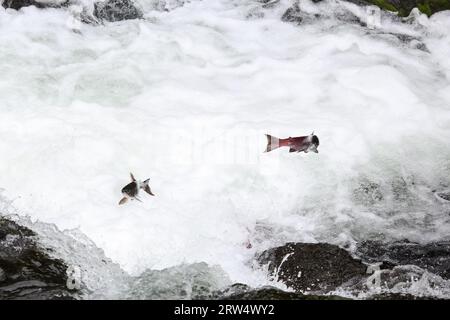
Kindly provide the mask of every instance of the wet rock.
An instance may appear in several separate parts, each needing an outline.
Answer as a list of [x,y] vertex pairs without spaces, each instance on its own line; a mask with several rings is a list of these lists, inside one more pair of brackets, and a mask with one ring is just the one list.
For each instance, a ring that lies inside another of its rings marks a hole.
[[[352,3],[360,6],[364,6],[371,5],[370,0],[344,0],[344,1]],[[315,1],[317,2],[324,1],[322,0],[317,0],[319,1]]]
[[0,282],[2,282],[6,279],[6,275],[4,271],[2,271],[4,270],[0,268]]
[[143,17],[143,11],[131,0],[114,0],[96,1],[94,4],[94,11],[88,13],[86,8],[82,8],[75,0],[3,0],[2,7],[18,10],[24,7],[33,6],[41,9],[46,8],[55,8],[68,7],[71,5],[83,11],[82,14],[81,21],[87,23],[97,23],[96,19],[100,21],[107,21],[112,22],[133,19],[139,19]]
[[341,300],[348,299],[339,296],[331,295],[307,295],[299,293],[291,292],[287,292],[274,287],[269,286],[258,288],[252,288],[244,284],[237,283],[224,290],[215,293],[213,298],[217,299],[226,300]]
[[434,193],[437,199],[444,202],[450,202],[450,190],[445,190],[443,191],[434,191]]
[[34,240],[35,234],[29,229],[19,225],[13,221],[0,217],[0,300],[7,299],[74,299],[77,292],[68,290],[66,285],[67,281],[67,266],[60,260],[51,258],[46,249],[40,247]]
[[425,296],[427,297],[419,296],[415,296],[411,294],[399,293],[381,293],[379,294],[373,295],[368,299],[375,300],[439,300],[439,299],[435,297]]
[[302,17],[302,13],[297,3],[291,7],[286,10],[281,19],[285,22],[291,22],[299,24],[301,24],[304,18]]
[[316,19],[325,18],[327,18],[319,14],[312,14],[305,12],[303,12],[300,8],[298,3],[295,3],[294,5],[287,9],[283,15],[281,16],[282,21],[287,22],[294,23],[299,25],[303,23],[310,23],[314,21]]
[[[426,45],[421,38],[415,37],[408,35],[397,33],[386,33],[384,34],[379,34],[378,36],[383,39],[387,41],[393,42],[394,45],[400,41],[400,44],[410,48],[420,50],[425,52],[430,53],[430,52]],[[393,180],[391,186],[390,190],[395,200],[399,200],[403,199],[406,201],[411,198],[414,198],[414,194],[410,190],[414,188],[414,182],[404,184],[398,183],[399,179],[398,181]]]
[[327,292],[333,290],[342,285],[359,282],[366,277],[366,272],[367,266],[360,261],[355,259],[345,250],[334,245],[328,244],[289,243],[280,247],[270,249],[265,251],[256,258],[261,266],[267,266],[269,273],[274,280],[281,281],[287,286],[297,291]]
[[4,0],[2,4],[3,8],[8,8],[18,10],[24,7],[33,6],[37,7],[38,8],[57,8],[65,6],[69,3],[69,0]]
[[358,187],[353,190],[353,198],[358,204],[369,205],[373,205],[383,200],[383,193],[380,185],[365,178],[363,178],[358,182]]
[[356,253],[360,257],[365,261],[370,263],[375,262],[383,262],[384,267],[391,269],[396,266],[407,265],[412,265],[417,266],[441,277],[445,279],[450,279],[450,242],[434,242],[426,244],[422,244],[411,242],[405,240],[388,243],[373,241],[366,241],[359,244]]
[[[282,21],[287,22],[294,23],[300,25],[300,24],[311,23],[315,20],[320,19],[331,19],[332,17],[340,21],[343,21],[363,25],[362,21],[350,11],[343,8],[337,9],[331,12],[313,13],[304,12],[300,7],[298,2],[297,2],[287,9],[281,17]],[[313,2],[319,2],[319,0]]]
[[259,1],[262,5],[262,7],[268,9],[266,8],[270,8],[274,7],[280,3],[280,0],[259,0]]
[[144,16],[142,10],[137,7],[133,1],[129,0],[107,0],[105,1],[99,1],[94,4],[94,12],[93,14],[97,19],[113,22],[124,20],[135,19],[140,19]]

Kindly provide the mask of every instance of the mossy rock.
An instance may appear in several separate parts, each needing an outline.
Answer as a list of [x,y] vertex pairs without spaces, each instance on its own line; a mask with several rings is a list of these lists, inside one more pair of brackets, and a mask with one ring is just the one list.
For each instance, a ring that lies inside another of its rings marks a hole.
[[410,15],[411,10],[417,7],[421,12],[429,16],[437,12],[446,10],[450,10],[450,0],[367,0],[368,2],[377,6],[384,10],[398,12],[398,15],[404,17]]

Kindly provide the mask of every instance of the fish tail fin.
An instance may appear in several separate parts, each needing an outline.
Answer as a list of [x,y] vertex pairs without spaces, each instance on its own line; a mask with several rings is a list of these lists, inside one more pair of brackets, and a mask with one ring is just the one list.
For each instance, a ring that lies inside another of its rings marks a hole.
[[143,182],[143,187],[144,191],[148,193],[149,195],[154,196],[155,196],[152,192],[148,184],[150,179],[148,179]]
[[265,152],[269,152],[280,147],[280,139],[276,137],[272,136],[268,134],[266,134],[267,140],[267,146]]

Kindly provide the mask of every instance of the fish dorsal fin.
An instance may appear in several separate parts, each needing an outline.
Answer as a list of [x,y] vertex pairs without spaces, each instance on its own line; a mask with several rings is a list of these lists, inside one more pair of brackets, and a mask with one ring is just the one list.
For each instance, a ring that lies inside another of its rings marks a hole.
[[131,180],[134,182],[135,180],[136,182],[136,180],[132,173],[130,173]]

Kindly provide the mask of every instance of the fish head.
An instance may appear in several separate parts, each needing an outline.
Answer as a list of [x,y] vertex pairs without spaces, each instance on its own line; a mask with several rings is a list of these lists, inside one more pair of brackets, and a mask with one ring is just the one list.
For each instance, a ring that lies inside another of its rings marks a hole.
[[317,149],[319,145],[319,140],[317,136],[316,135],[312,135],[310,140],[310,144],[308,148],[308,152],[309,151],[313,152],[318,153],[318,151]]

